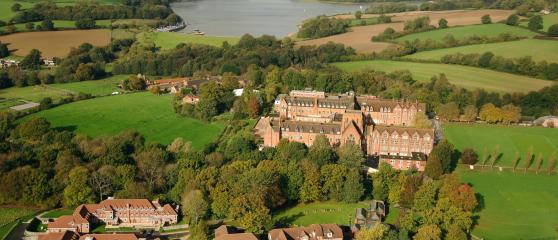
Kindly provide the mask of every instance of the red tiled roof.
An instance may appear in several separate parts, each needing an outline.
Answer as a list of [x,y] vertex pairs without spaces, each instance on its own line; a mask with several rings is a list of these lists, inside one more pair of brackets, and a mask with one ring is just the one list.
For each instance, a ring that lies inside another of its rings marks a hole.
[[174,83],[178,83],[182,82],[187,81],[187,78],[183,78],[185,77],[181,78],[177,78],[163,79],[156,80],[153,82],[157,85],[162,84]]
[[115,234],[87,234],[80,237],[79,240],[138,240],[138,239],[135,234],[119,234],[113,233]]

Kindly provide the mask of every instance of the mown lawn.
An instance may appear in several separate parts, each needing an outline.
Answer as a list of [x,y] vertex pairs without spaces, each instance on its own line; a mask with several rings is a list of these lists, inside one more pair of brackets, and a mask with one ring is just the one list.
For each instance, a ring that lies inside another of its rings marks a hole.
[[237,43],[239,39],[238,37],[231,37],[209,36],[203,36],[197,35],[187,34],[176,32],[146,32],[138,35],[138,39],[142,42],[152,42],[158,47],[165,49],[171,49],[175,48],[178,44],[183,43],[205,44],[219,47],[222,46],[223,42],[226,41],[230,44],[233,45]]
[[47,218],[56,218],[67,215],[71,215],[74,211],[73,209],[57,209],[49,211],[42,215],[42,217]]
[[430,39],[436,41],[442,41],[447,35],[451,34],[456,39],[463,39],[470,36],[480,36],[495,37],[499,35],[504,33],[508,33],[513,36],[532,37],[538,34],[527,29],[511,26],[504,24],[483,24],[479,25],[475,25],[455,27],[448,28],[435,30],[412,34],[407,35],[400,38],[396,39],[396,41],[401,42],[408,41],[412,41],[416,39],[425,40]]
[[536,175],[532,173],[525,174],[520,173],[489,171],[472,171],[459,169],[460,175],[463,181],[472,184],[475,191],[481,195],[482,209],[478,214],[478,223],[473,230],[473,234],[484,239],[558,239],[558,186],[558,176],[542,174]]
[[527,56],[531,56],[533,60],[552,62],[558,63],[558,41],[533,39],[524,39],[526,40],[515,41],[496,43],[473,45],[464,46],[452,48],[434,50],[421,52],[407,56],[405,58],[432,60],[440,60],[444,55],[459,53],[467,54],[472,53],[477,53],[481,54],[485,52],[489,51],[498,56],[502,56],[508,58],[517,58]]
[[63,97],[69,95],[69,92],[64,90],[41,85],[35,85],[37,86],[21,87],[13,87],[4,89],[0,89],[0,98],[9,99],[23,100],[37,102],[41,100],[46,97],[50,97],[55,100]]
[[67,129],[93,137],[114,135],[128,129],[140,132],[148,142],[158,142],[164,144],[168,144],[178,137],[182,137],[186,141],[191,141],[193,147],[199,148],[212,141],[225,129],[223,123],[207,123],[194,119],[181,117],[174,113],[171,101],[172,95],[156,96],[148,92],[136,93],[90,99],[67,104],[34,114],[28,117],[45,117],[51,122],[53,126]]
[[349,220],[354,221],[354,215],[357,208],[366,208],[370,205],[368,201],[361,202],[352,204],[336,202],[321,202],[306,204],[300,204],[281,211],[279,211],[273,214],[273,219],[281,225],[303,226],[307,226],[314,223],[318,224],[335,223],[340,225],[349,226]]
[[354,71],[366,69],[372,69],[380,71],[390,72],[398,70],[408,70],[413,74],[413,78],[417,81],[424,82],[429,82],[432,77],[444,72],[450,83],[469,89],[484,89],[488,91],[501,92],[525,92],[538,90],[546,86],[550,86],[555,82],[516,75],[484,69],[465,66],[430,63],[421,63],[394,61],[374,60],[372,61],[362,61],[335,63],[335,65],[346,71]]
[[[518,165],[519,169],[523,167],[525,156],[529,148],[533,145],[533,154],[537,155],[542,154],[543,158],[543,167],[545,166],[549,155],[554,152],[558,153],[558,129],[554,129],[534,127],[505,126],[477,124],[472,125],[462,124],[444,124],[443,127],[445,136],[457,149],[462,150],[465,148],[472,148],[476,150],[479,155],[483,155],[484,150],[486,147],[486,155],[490,154],[494,148],[498,145],[502,156],[496,165],[505,166],[512,166],[516,152],[518,152],[521,159]],[[533,160],[532,169],[534,169],[534,165],[535,160]],[[558,183],[558,177],[555,182]]]

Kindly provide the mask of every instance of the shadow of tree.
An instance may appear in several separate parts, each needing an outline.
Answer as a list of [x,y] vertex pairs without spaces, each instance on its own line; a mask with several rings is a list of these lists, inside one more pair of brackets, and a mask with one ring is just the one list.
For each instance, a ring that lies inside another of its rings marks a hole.
[[305,216],[306,215],[301,212],[298,213],[293,215],[286,216],[276,219],[276,221],[275,225],[280,228],[283,227],[287,227],[291,226],[294,222],[295,221],[301,217]]

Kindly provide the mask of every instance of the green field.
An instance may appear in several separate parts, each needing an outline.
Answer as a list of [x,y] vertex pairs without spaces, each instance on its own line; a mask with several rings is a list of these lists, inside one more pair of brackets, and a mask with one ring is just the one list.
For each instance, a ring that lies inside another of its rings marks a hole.
[[440,60],[444,55],[459,53],[467,54],[472,53],[477,53],[481,54],[485,52],[490,51],[496,55],[508,58],[517,58],[527,56],[531,56],[533,60],[540,61],[554,62],[558,63],[558,41],[533,39],[524,39],[526,40],[515,41],[496,43],[473,45],[427,51],[420,52],[412,55],[406,56],[406,58],[432,60]]
[[345,22],[351,27],[358,26],[362,26],[369,25],[378,24],[378,18],[367,18],[357,19],[353,18],[351,19],[345,19]]
[[[457,149],[472,148],[476,150],[479,155],[483,155],[485,147],[488,155],[498,144],[502,156],[496,165],[505,166],[512,166],[514,155],[519,151],[521,159],[518,167],[522,168],[526,152],[533,145],[533,154],[537,155],[542,153],[543,159],[543,166],[546,165],[546,160],[552,152],[558,152],[558,129],[554,129],[535,127],[504,126],[490,125],[481,125],[477,124],[473,125],[459,124],[445,124],[443,127],[445,136]],[[534,162],[531,167],[534,168]]]
[[[76,29],[75,25],[75,21],[61,20],[53,20],[54,27],[58,29],[58,28],[63,29]],[[107,27],[111,25],[111,20],[96,20],[96,25],[100,27]],[[18,31],[27,31],[26,26],[25,28],[26,23],[19,23],[21,24],[16,24],[14,25]],[[38,22],[33,22],[36,26],[41,24],[41,21],[36,21]],[[4,27],[0,27],[0,30],[6,30],[7,28],[5,25]]]
[[108,95],[118,90],[117,85],[120,81],[128,77],[128,75],[118,75],[110,77],[104,79],[78,82],[60,84],[40,85],[25,87],[21,88],[17,87],[13,87],[5,89],[0,89],[0,109],[2,109],[16,105],[21,100],[38,102],[44,98],[49,97],[55,100],[74,94],[81,92],[93,95],[94,96]]
[[116,75],[104,79],[87,81],[69,83],[59,84],[51,84],[47,86],[59,89],[70,91],[76,93],[82,92],[96,96],[108,95],[116,91],[119,91],[118,84],[129,77],[128,75]]
[[70,215],[75,211],[71,209],[56,209],[54,210],[49,211],[42,215],[43,218],[56,218],[67,215]]
[[37,211],[29,208],[19,207],[0,207],[0,239],[4,239],[13,228],[19,223],[16,219],[27,218],[33,214]]
[[138,39],[142,42],[153,42],[157,47],[161,47],[163,49],[172,49],[176,47],[179,43],[184,43],[205,44],[220,47],[225,40],[230,44],[233,45],[237,43],[239,39],[238,37],[230,37],[208,36],[204,36],[188,34],[173,32],[148,32],[138,35]]
[[306,204],[301,204],[273,214],[273,219],[278,223],[296,226],[307,226],[311,224],[318,224],[335,223],[340,225],[349,226],[349,219],[353,220],[356,208],[367,208],[369,203],[368,201],[363,201],[363,202],[351,204],[334,202],[321,202]]
[[407,69],[412,73],[415,80],[422,82],[429,82],[432,77],[441,73],[445,73],[449,81],[454,84],[469,89],[475,89],[480,88],[488,91],[501,92],[525,92],[538,90],[543,87],[552,85],[554,82],[489,70],[485,69],[455,65],[428,63],[405,62],[395,61],[374,60],[372,61],[362,61],[335,63],[335,65],[346,71],[353,71],[367,69],[371,69],[388,72]]
[[34,4],[31,3],[18,1],[10,0],[0,0],[0,20],[8,22],[6,21],[10,20],[14,15],[15,17],[16,13],[11,11],[11,6],[15,3],[17,2],[21,4],[23,9],[24,8],[30,7]]
[[538,174],[540,175],[507,172],[485,171],[471,171],[459,169],[462,180],[471,184],[476,192],[480,193],[484,207],[478,214],[478,223],[473,230],[473,234],[485,239],[558,239],[558,186],[558,176],[554,175]]
[[404,36],[395,40],[399,42],[409,41],[413,41],[416,39],[424,40],[431,39],[435,41],[442,41],[447,35],[451,34],[456,39],[463,39],[470,36],[479,36],[496,37],[501,34],[505,33],[509,33],[513,36],[532,37],[538,34],[527,29],[511,26],[504,24],[483,24],[479,25],[474,25],[458,27],[453,27],[449,28],[416,33]]
[[199,148],[215,139],[225,127],[220,123],[206,123],[194,119],[181,117],[174,113],[171,103],[172,95],[156,96],[148,92],[143,92],[116,96],[102,97],[70,103],[31,115],[30,117],[46,117],[54,127],[62,127],[86,134],[92,137],[104,136],[117,134],[127,129],[135,130],[143,134],[148,142],[156,142],[167,144],[176,138],[181,137],[186,141],[192,141],[193,147]]
[[[543,14],[543,19],[544,31],[547,31],[550,26],[554,24],[558,24],[558,13],[550,13],[552,14],[544,15]],[[520,25],[527,27],[528,23],[528,21],[523,21],[525,22],[521,22]]]

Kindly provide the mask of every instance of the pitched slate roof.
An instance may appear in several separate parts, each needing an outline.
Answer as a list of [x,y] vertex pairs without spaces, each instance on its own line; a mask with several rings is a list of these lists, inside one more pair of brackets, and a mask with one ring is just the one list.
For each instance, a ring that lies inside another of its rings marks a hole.
[[[302,238],[302,237],[306,237],[310,240],[315,240],[319,237],[322,239],[343,238],[343,233],[340,227],[336,224],[313,224],[308,227],[283,228],[271,230],[268,234],[269,240],[298,240]],[[331,237],[327,237],[328,233],[331,233]]]

